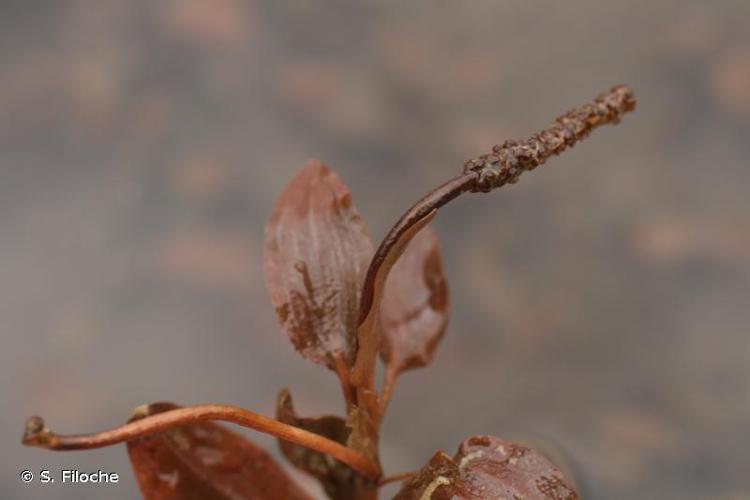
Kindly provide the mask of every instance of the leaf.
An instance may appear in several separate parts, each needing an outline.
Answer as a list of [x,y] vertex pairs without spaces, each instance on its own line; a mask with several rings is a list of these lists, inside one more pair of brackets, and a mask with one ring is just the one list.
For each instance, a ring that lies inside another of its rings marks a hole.
[[393,500],[421,500],[464,499],[468,500],[494,498],[534,500],[578,500],[578,494],[557,468],[541,455],[527,447],[490,436],[471,437],[463,442],[453,458],[441,452],[436,453],[427,465],[404,484]]
[[[329,455],[279,439],[278,444],[284,456],[296,467],[317,478],[330,498],[335,500],[350,498],[354,494],[356,474],[351,468],[333,458]],[[291,396],[288,390],[284,389],[279,394],[277,401],[277,407],[276,416],[279,421],[305,429],[333,440],[342,444],[346,444],[350,431],[343,418],[336,416],[323,416],[316,418],[301,418],[296,415]]]
[[373,249],[362,220],[353,205],[349,191],[334,172],[318,161],[310,161],[289,183],[279,198],[266,228],[265,251],[265,275],[268,289],[279,320],[295,347],[306,359],[325,365],[342,375],[352,365],[356,347],[356,334],[359,302],[364,277]]
[[389,370],[397,373],[413,368],[425,366],[430,362],[437,346],[444,333],[449,317],[448,289],[442,270],[438,239],[436,234],[427,226],[415,236],[393,267],[386,282],[381,305],[381,315],[382,335],[380,353]]
[[[127,443],[128,451],[143,497],[150,500],[181,499],[232,499],[273,500],[281,498],[307,500],[311,498],[290,478],[268,453],[245,438],[215,423],[205,422],[176,428],[157,434],[132,440]],[[129,421],[138,420],[147,416],[179,408],[171,403],[154,403],[137,409]]]

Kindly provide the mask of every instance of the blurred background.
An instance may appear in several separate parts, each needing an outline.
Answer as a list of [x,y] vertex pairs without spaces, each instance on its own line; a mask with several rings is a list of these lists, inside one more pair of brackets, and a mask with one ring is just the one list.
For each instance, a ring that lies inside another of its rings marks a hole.
[[[477,433],[540,441],[558,452],[575,472],[585,499],[750,499],[750,106],[750,5],[747,1],[493,2],[254,2],[242,0],[99,1],[3,2],[0,25],[0,396],[2,403],[0,495],[4,498],[136,498],[138,493],[123,446],[78,453],[54,453],[20,447],[24,418],[39,413],[59,433],[98,431],[124,421],[135,406],[157,400],[229,403],[271,414],[277,389],[290,386],[301,414],[341,412],[339,386],[331,373],[298,357],[276,324],[262,278],[262,231],[276,196],[307,158],[320,158],[341,174],[376,241],[408,205],[495,143],[539,131],[561,113],[619,82],[633,85],[640,105],[619,126],[600,129],[581,145],[496,193],[464,197],[441,212],[434,224],[440,236],[455,314],[432,367],[403,376],[382,432],[383,460],[389,473],[419,468],[439,448],[452,454],[461,440]],[[121,484],[111,488],[23,485],[17,476],[25,468],[104,470],[121,474]],[[253,433],[252,438],[277,452],[274,440]]]

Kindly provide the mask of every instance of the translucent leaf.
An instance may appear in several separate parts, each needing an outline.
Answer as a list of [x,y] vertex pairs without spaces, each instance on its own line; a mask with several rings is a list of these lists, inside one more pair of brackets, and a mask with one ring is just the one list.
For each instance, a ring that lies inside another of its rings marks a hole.
[[[205,422],[176,428],[157,434],[133,440],[127,443],[128,451],[143,497],[150,500],[181,499],[243,499],[262,500],[289,499],[310,500],[310,496],[301,489],[265,451],[245,438],[215,423]],[[130,421],[174,409],[179,406],[169,403],[154,403],[136,411]]]
[[447,325],[449,314],[449,306],[447,284],[442,272],[442,268],[437,235],[427,226],[415,236],[393,267],[386,281],[381,307],[382,338],[380,351],[382,357],[389,369],[397,373],[412,368],[424,366],[430,362]]
[[451,457],[441,452],[436,453],[427,465],[405,483],[393,500],[413,500],[430,499],[434,500],[453,499],[475,500],[493,498],[500,498],[532,500],[578,500],[578,494],[557,468],[541,455],[527,447],[490,436],[471,437],[463,442],[455,456]]
[[373,249],[362,220],[353,205],[349,191],[334,172],[319,162],[309,162],[289,183],[279,198],[266,228],[265,251],[265,274],[268,289],[279,320],[295,347],[306,359],[326,365],[340,374],[346,372],[353,362],[356,344],[359,299],[364,277]]

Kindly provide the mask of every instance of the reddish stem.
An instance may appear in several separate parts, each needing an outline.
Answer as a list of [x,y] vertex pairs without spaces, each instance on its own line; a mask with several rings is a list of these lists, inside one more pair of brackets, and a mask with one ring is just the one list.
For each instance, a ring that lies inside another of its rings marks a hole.
[[385,414],[398,378],[398,372],[390,366],[388,366],[385,373],[381,393],[378,400],[379,404],[379,420],[382,420]]
[[[358,390],[357,404],[370,412],[373,419],[377,419],[378,415],[370,410],[359,396],[359,392],[373,393],[375,368],[379,341],[379,326],[377,322],[377,309],[379,301],[375,294],[381,293],[389,268],[386,264],[387,259],[398,258],[398,245],[408,241],[415,234],[408,235],[409,231],[416,232],[433,217],[438,209],[461,194],[474,189],[479,173],[470,171],[448,181],[431,191],[405,212],[388,233],[377,249],[368,269],[360,301],[360,315],[357,336],[358,345],[351,380]],[[385,269],[385,275],[380,274],[381,269]]]
[[416,222],[421,220],[431,212],[441,207],[461,194],[473,189],[479,174],[475,172],[468,172],[448,181],[431,191],[404,213],[387,234],[376,251],[370,263],[364,283],[360,305],[360,324],[364,321],[368,314],[372,305],[375,280],[377,272],[391,249],[398,241],[402,234],[406,231]]
[[177,427],[209,420],[221,420],[238,424],[332,456],[368,478],[376,478],[380,476],[380,470],[377,465],[355,450],[317,434],[283,423],[271,418],[234,406],[209,404],[176,409],[142,418],[116,428],[92,434],[76,435],[58,435],[46,428],[41,417],[33,417],[28,420],[22,442],[28,446],[34,446],[52,450],[80,450],[104,447],[161,432]]
[[[465,162],[463,174],[448,181],[426,195],[408,210],[395,224],[378,247],[367,272],[360,299],[359,326],[363,326],[376,302],[375,293],[378,272],[391,251],[405,232],[428,215],[465,192],[488,192],[509,183],[515,183],[523,172],[535,169],[550,157],[561,153],[589,135],[593,129],[602,125],[619,122],[621,117],[635,108],[636,103],[632,90],[628,86],[618,85],[596,97],[592,102],[558,117],[551,127],[524,140],[518,141],[506,141],[501,145],[494,146],[491,152]],[[375,362],[371,349],[362,349],[362,338],[358,337],[358,349],[352,377],[355,385],[371,391]],[[369,334],[378,336],[378,331],[375,327]],[[371,344],[378,345],[379,339],[370,339]]]

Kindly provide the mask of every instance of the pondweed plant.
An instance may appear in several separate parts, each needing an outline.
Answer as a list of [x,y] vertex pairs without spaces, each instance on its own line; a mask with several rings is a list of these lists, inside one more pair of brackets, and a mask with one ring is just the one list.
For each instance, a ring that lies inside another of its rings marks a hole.
[[[142,492],[148,499],[307,499],[311,496],[290,478],[266,451],[239,435],[211,421],[227,421],[278,437],[283,456],[294,466],[317,478],[331,499],[376,499],[379,486],[398,479],[404,483],[396,499],[498,498],[509,499],[578,499],[573,486],[549,460],[527,447],[490,436],[472,437],[463,442],[454,457],[438,451],[420,471],[384,477],[378,450],[379,430],[395,385],[401,373],[429,364],[446,327],[450,308],[436,235],[427,227],[439,208],[464,193],[487,192],[516,181],[523,172],[532,170],[587,136],[596,126],[618,122],[623,114],[634,109],[635,101],[631,89],[618,85],[584,106],[560,116],[551,127],[527,139],[499,144],[488,153],[466,162],[461,174],[426,194],[397,221],[375,251],[362,221],[354,206],[348,189],[334,172],[319,162],[311,161],[294,177],[280,196],[265,231],[265,278],[280,325],[304,359],[326,366],[338,376],[345,403],[345,416],[298,417],[287,389],[279,394],[275,419],[242,408],[215,404],[182,407],[169,403],[153,403],[137,408],[126,425],[98,433],[83,435],[58,435],[47,428],[40,416],[28,419],[22,443],[52,450],[83,450],[125,442]],[[382,384],[376,385],[376,365],[379,356],[384,366]]]

